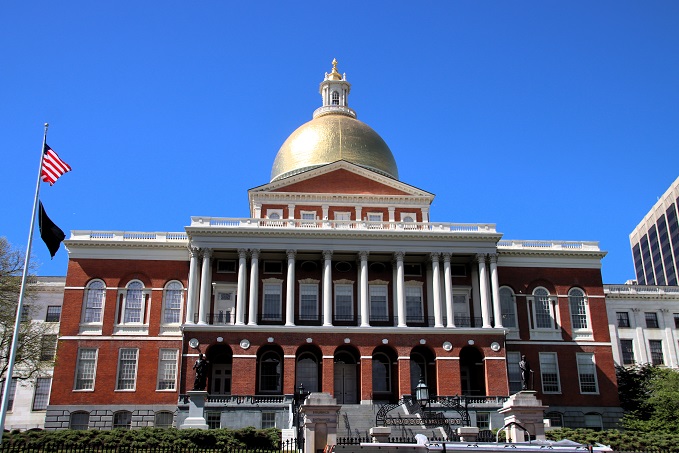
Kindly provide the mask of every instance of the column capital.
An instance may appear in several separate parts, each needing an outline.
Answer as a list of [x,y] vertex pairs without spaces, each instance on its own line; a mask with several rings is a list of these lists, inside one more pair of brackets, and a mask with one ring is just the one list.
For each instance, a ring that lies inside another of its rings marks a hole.
[[398,251],[394,252],[394,257],[397,261],[403,261],[405,254],[405,252],[403,251]]
[[259,257],[260,250],[258,249],[250,249],[250,253],[251,259],[258,259]]
[[203,258],[204,259],[210,259],[212,255],[213,251],[213,249],[209,248],[202,248],[201,251]]
[[195,246],[189,246],[188,250],[191,258],[197,258],[200,254],[200,248]]
[[497,263],[498,257],[499,256],[495,253],[491,254],[488,255],[488,256],[491,263]]
[[440,254],[443,256],[444,262],[450,263],[451,257],[451,253],[449,252],[444,252]]
[[441,255],[441,253],[439,252],[431,252],[429,255],[432,262],[436,261],[437,262],[438,262]]
[[487,254],[477,254],[475,257],[476,261],[479,263],[484,263],[485,265],[486,255]]
[[286,253],[288,260],[293,259],[295,259],[297,251],[297,250],[292,249],[288,249],[287,251],[286,249]]
[[360,251],[359,250],[358,255],[361,261],[365,261],[368,259],[369,253],[368,251]]
[[247,249],[238,249],[238,253],[239,259],[246,259],[247,257]]
[[325,250],[322,252],[324,260],[329,260],[332,258],[333,252],[332,250]]

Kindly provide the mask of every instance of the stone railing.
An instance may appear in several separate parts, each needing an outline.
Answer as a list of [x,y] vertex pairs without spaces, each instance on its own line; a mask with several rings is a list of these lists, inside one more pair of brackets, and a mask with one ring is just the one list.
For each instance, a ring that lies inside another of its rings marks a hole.
[[600,251],[599,243],[595,241],[571,241],[527,240],[500,240],[498,243],[498,249],[536,250],[549,250],[572,251]]
[[199,217],[191,217],[191,227],[208,228],[263,228],[286,229],[363,230],[382,230],[412,232],[446,232],[469,233],[496,233],[496,224],[488,224],[445,223],[437,222],[397,222],[318,220],[284,219],[237,218]]
[[72,230],[69,240],[101,241],[122,242],[165,242],[174,243],[187,242],[188,238],[187,234],[183,232],[137,232],[115,231],[100,231],[78,230]]
[[644,285],[604,285],[604,290],[605,294],[643,295],[658,295],[656,296],[668,295],[679,296],[679,286],[666,286]]

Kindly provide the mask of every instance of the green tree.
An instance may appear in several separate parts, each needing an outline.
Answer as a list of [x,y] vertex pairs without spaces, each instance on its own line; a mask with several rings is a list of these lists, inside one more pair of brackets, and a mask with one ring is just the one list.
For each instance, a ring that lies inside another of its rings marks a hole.
[[679,372],[672,369],[645,364],[637,366],[617,369],[619,392],[622,407],[626,412],[621,425],[628,431],[649,432],[677,432],[679,428]]
[[[8,370],[9,357],[14,328],[24,262],[24,254],[20,251],[13,248],[4,237],[0,237],[0,380],[4,380]],[[48,325],[41,322],[32,322],[34,309],[30,306],[35,296],[35,285],[28,284],[26,291],[23,309],[23,318],[29,321],[21,322],[13,377],[20,381],[33,379],[52,366],[52,362],[41,360],[41,349],[43,336],[48,333]],[[34,281],[34,277],[30,281]]]

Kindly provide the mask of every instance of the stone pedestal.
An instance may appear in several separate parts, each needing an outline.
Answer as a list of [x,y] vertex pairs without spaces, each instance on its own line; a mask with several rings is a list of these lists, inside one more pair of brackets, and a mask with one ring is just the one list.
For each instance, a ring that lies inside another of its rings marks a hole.
[[391,434],[391,427],[383,426],[385,427],[374,427],[370,429],[370,434],[373,442],[378,443],[389,443],[389,438]]
[[536,398],[536,392],[532,390],[523,390],[513,395],[506,401],[498,412],[504,415],[505,425],[513,423],[506,432],[508,438],[513,442],[520,442],[524,441],[524,431],[514,424],[518,424],[525,428],[537,440],[545,440],[544,417],[544,410],[548,407],[541,404],[541,400]]
[[183,429],[189,429],[193,428],[202,429],[209,429],[204,416],[204,409],[205,403],[208,393],[207,391],[188,391],[187,393],[189,400],[189,416],[185,419],[183,424],[178,428]]
[[479,428],[477,427],[460,427],[456,429],[461,442],[476,442],[478,438]]
[[341,406],[336,404],[336,399],[332,397],[329,393],[311,393],[304,402],[300,409],[300,411],[304,418],[304,432],[305,438],[304,449],[304,453],[314,453],[321,452],[325,449],[326,445],[335,445],[337,441],[337,434],[338,412]]

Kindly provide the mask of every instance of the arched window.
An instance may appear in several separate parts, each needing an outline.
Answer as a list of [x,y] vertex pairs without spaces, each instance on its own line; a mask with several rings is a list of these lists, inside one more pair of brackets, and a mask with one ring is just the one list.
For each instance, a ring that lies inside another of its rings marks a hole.
[[144,286],[142,282],[137,280],[128,283],[126,293],[123,300],[123,323],[141,323],[143,318],[144,295],[143,292]]
[[85,291],[84,311],[83,322],[86,323],[101,323],[104,304],[106,287],[103,281],[99,280],[93,280],[87,284]]
[[549,296],[549,291],[542,287],[538,287],[533,292],[533,303],[534,327],[538,329],[553,329],[555,326],[554,317],[554,313],[551,300]]
[[183,299],[183,287],[181,283],[177,281],[171,281],[165,286],[164,293],[164,309],[163,322],[166,324],[177,324],[181,322],[181,311]]
[[503,327],[508,328],[517,328],[516,307],[515,296],[511,288],[507,287],[501,287],[499,291],[500,299],[502,322]]
[[590,412],[585,414],[584,419],[585,424],[585,428],[596,430],[602,430],[603,428],[602,416],[597,413]]
[[295,389],[299,388],[299,384],[303,384],[305,390],[311,392],[316,392],[319,390],[318,381],[318,365],[317,358],[311,353],[307,352],[300,355],[297,360],[296,380]]
[[126,429],[131,429],[131,423],[132,413],[128,411],[119,411],[114,413],[113,418],[113,428]]
[[588,329],[589,327],[587,312],[587,301],[584,292],[578,288],[572,288],[569,292],[568,296],[569,298],[569,304],[571,316],[572,328],[575,329]]
[[332,99],[332,105],[339,105],[339,94],[337,91],[333,91],[331,95]]
[[261,357],[259,365],[259,390],[263,393],[280,393],[282,387],[281,383],[282,371],[282,361],[280,355],[274,351],[269,351],[264,353]]
[[171,428],[173,425],[173,413],[168,411],[160,411],[155,413],[154,426],[157,428]]
[[554,411],[550,412],[547,412],[544,417],[550,421],[550,426],[553,428],[559,428],[563,427],[563,417],[561,413],[559,412]]
[[372,370],[373,392],[391,392],[391,362],[388,356],[383,353],[377,353],[373,355],[372,364]]
[[73,430],[87,430],[89,426],[89,412],[79,411],[70,414],[69,428]]

